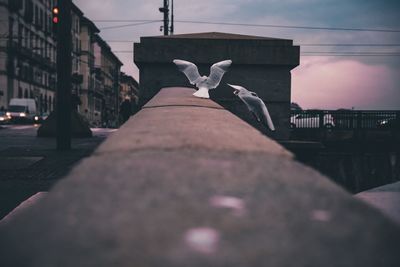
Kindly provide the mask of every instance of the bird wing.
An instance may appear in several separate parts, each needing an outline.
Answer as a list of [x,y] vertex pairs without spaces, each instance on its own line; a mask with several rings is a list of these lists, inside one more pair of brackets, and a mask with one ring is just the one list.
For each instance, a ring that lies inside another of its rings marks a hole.
[[228,69],[232,62],[231,60],[225,60],[216,63],[211,66],[210,70],[210,74],[208,78],[207,79],[207,84],[209,89],[212,89],[217,87],[221,81],[224,74]]
[[275,131],[275,129],[272,119],[264,102],[262,100],[263,105],[262,106],[262,110],[264,117],[266,120],[266,122],[268,126],[271,130],[271,131]]
[[274,132],[275,128],[270,115],[267,108],[265,104],[259,97],[255,96],[252,93],[254,92],[249,92],[249,94],[238,95],[246,105],[251,112],[255,115],[258,121],[263,123],[265,124]]
[[201,78],[200,74],[199,74],[197,66],[195,64],[188,61],[176,59],[172,61],[177,65],[179,71],[183,72],[190,82],[190,83],[194,85],[199,78]]

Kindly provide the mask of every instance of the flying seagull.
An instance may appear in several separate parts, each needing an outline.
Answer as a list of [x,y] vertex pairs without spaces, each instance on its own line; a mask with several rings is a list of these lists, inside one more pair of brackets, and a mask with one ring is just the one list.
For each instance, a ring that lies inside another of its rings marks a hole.
[[256,120],[264,125],[268,126],[272,131],[276,131],[267,108],[264,102],[259,98],[255,92],[248,91],[247,89],[241,86],[228,84],[230,86],[235,89],[234,94],[238,96],[246,105],[250,112],[255,116]]
[[212,65],[210,69],[210,76],[200,76],[197,66],[193,63],[183,60],[176,59],[172,61],[177,65],[177,66],[180,71],[184,73],[189,80],[191,84],[195,85],[199,90],[192,94],[197,97],[204,98],[209,98],[209,92],[208,94],[209,89],[213,89],[218,86],[224,74],[228,69],[232,62],[231,60],[227,60],[221,61]]

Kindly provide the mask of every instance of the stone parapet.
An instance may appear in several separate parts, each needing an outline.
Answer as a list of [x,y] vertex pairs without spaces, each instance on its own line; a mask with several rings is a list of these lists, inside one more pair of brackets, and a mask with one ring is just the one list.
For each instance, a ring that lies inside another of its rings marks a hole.
[[85,159],[32,208],[16,215],[0,228],[0,259],[3,266],[143,266],[241,266],[397,266],[399,262],[400,227],[376,210],[357,200],[318,172],[295,161],[291,154],[282,147],[210,100],[198,99],[191,96],[194,90],[186,88],[166,88],[102,144],[90,158]]

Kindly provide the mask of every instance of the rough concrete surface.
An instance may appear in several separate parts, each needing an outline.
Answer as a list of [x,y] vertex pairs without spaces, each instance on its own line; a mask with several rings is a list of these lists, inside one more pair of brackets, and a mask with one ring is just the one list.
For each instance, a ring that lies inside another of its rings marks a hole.
[[173,87],[165,89],[148,103],[143,110],[122,126],[121,131],[116,132],[109,140],[100,146],[96,153],[113,152],[119,153],[123,151],[150,149],[159,149],[198,148],[214,150],[247,151],[261,151],[285,155],[291,158],[291,153],[275,142],[267,138],[243,121],[210,100],[193,97],[194,89]]
[[[368,205],[357,200],[317,172],[297,162],[277,144],[260,135],[250,126],[221,109],[186,106],[178,101],[183,89],[168,88],[161,92],[176,97],[179,106],[147,108],[141,111],[100,147],[92,157],[86,159],[31,209],[16,216],[0,228],[0,259],[8,266],[241,266],[399,266],[400,228]],[[210,136],[210,143],[201,143],[195,135]],[[241,136],[245,143],[226,141]],[[177,136],[174,141],[166,135]]]
[[378,209],[389,218],[396,222],[400,225],[400,182],[394,183],[379,187],[366,191],[354,195],[358,198],[364,201],[374,207]]

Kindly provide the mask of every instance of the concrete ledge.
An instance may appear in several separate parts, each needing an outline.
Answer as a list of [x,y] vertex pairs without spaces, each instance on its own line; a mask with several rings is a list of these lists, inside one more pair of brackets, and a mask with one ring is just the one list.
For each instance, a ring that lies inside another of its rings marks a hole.
[[164,89],[145,106],[143,110],[122,126],[121,130],[113,134],[108,141],[102,144],[96,152],[97,154],[102,153],[145,150],[151,149],[158,150],[190,148],[194,149],[223,150],[242,152],[262,152],[278,154],[287,157],[292,157],[291,153],[275,142],[267,138],[258,131],[210,100],[193,97],[194,89],[172,87]]
[[381,211],[384,214],[400,225],[400,206],[399,208],[400,200],[400,182],[394,183],[379,187],[366,191],[356,194],[355,196],[360,199]]
[[93,156],[84,160],[41,201],[23,214],[17,215],[0,228],[0,257],[5,266],[254,266],[397,266],[399,262],[400,231],[399,227],[365,204],[357,200],[317,172],[298,163],[281,147],[226,111],[218,108],[191,106],[178,102],[184,89],[168,88],[154,99],[155,103],[163,103],[163,94],[172,98],[179,106],[158,105],[142,110],[101,146]]
[[184,107],[202,107],[209,108],[222,109],[224,108],[214,102],[207,99],[202,99],[197,97],[193,97],[193,94],[196,90],[192,88],[182,87],[169,87],[171,88],[166,88],[158,93],[156,97],[152,98],[143,108],[167,107],[167,106]]

